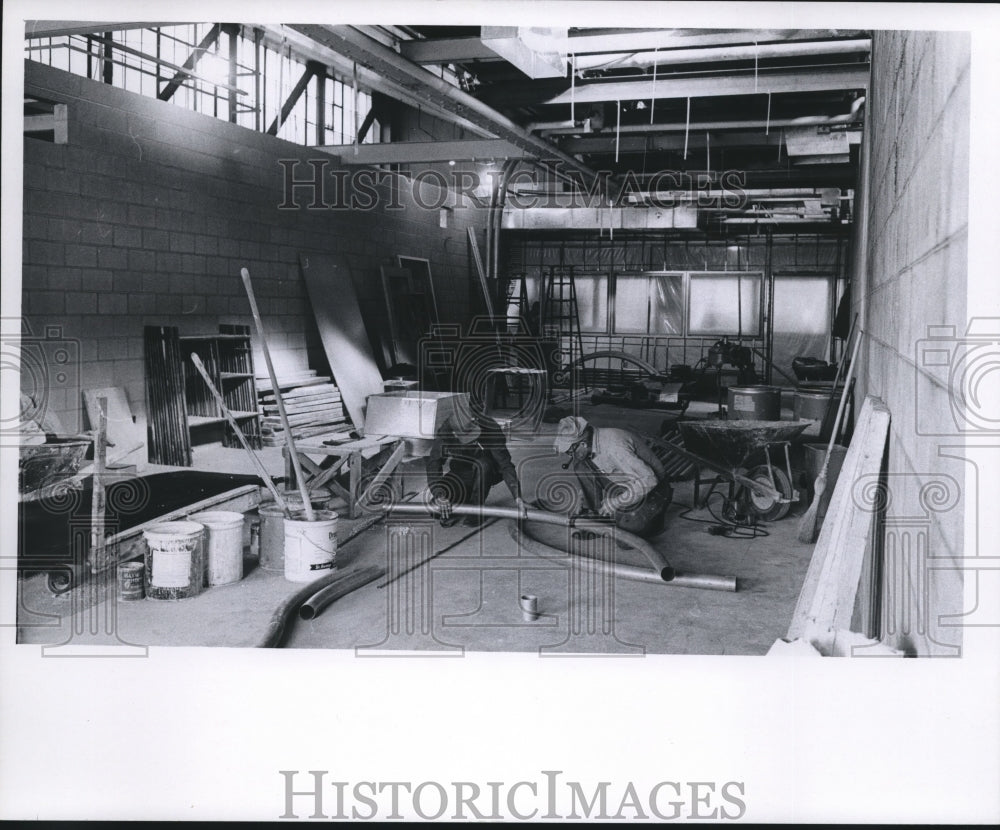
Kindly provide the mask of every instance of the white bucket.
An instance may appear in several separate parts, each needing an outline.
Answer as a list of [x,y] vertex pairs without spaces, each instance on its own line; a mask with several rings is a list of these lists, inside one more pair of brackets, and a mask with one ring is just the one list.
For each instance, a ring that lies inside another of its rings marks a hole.
[[147,597],[153,599],[183,599],[200,594],[204,587],[204,557],[202,540],[206,529],[200,524],[190,521],[161,522],[142,532],[146,543],[145,592]]
[[191,521],[204,525],[207,530],[207,578],[209,586],[217,586],[240,581],[243,576],[243,527],[244,517],[242,513],[227,511],[206,511],[189,517]]
[[310,582],[322,576],[335,568],[337,540],[336,536],[337,514],[332,511],[323,510],[314,512],[315,521],[305,520],[304,511],[292,511],[293,518],[284,518],[284,575],[286,580],[294,582]]

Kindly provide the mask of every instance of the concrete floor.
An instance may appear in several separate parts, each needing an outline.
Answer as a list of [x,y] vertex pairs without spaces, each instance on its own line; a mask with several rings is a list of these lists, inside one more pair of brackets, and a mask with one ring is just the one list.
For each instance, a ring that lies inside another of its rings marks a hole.
[[[499,521],[477,533],[460,525],[448,529],[429,521],[379,523],[337,549],[338,567],[391,566],[387,551],[405,555],[412,545],[417,561],[447,548],[445,553],[387,586],[383,576],[335,603],[311,621],[294,620],[284,641],[285,648],[356,649],[359,656],[386,650],[460,655],[463,650],[616,655],[666,654],[761,655],[785,633],[814,547],[796,541],[798,505],[786,519],[764,525],[767,534],[751,538],[724,538],[708,532],[714,520],[707,510],[691,510],[693,489],[691,482],[677,482],[664,533],[651,540],[679,572],[735,576],[737,592],[724,592],[618,579],[598,580],[569,565],[567,557],[543,558],[524,551],[510,535],[509,522]],[[238,583],[206,589],[200,596],[178,601],[117,602],[112,588],[93,584],[59,597],[52,597],[39,577],[22,580],[18,642],[100,647],[123,645],[253,647],[262,640],[276,608],[303,587],[261,567],[246,552],[244,578]],[[540,436],[511,439],[510,448],[530,498],[547,475],[566,477],[551,446],[555,425],[544,425]],[[665,413],[580,404],[580,413],[598,426],[621,424],[626,417],[635,428],[656,434]],[[204,447],[195,464],[226,472],[249,472],[249,460],[242,451]],[[567,530],[560,528],[531,529],[537,537],[557,547],[568,547]],[[537,595],[540,618],[525,622],[518,601],[523,594]],[[405,491],[417,490],[423,483],[422,463],[414,462],[404,474]],[[645,564],[636,551],[617,546],[613,555],[625,564]],[[492,491],[489,504],[510,505],[510,496],[502,484]],[[264,453],[269,471],[281,473],[280,450]],[[356,523],[340,519],[337,535],[344,540]],[[713,408],[702,404],[702,415]]]

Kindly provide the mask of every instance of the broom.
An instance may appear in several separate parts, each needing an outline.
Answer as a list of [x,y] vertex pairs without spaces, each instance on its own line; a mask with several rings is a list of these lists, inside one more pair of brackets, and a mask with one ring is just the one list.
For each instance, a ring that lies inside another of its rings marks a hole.
[[845,407],[847,396],[855,366],[856,357],[864,331],[858,330],[844,384],[838,409],[829,440],[822,467],[814,482],[814,496],[809,508],[800,520],[797,537],[799,541],[808,544],[814,542],[816,536],[819,504],[826,487],[828,470],[832,449],[836,439]]

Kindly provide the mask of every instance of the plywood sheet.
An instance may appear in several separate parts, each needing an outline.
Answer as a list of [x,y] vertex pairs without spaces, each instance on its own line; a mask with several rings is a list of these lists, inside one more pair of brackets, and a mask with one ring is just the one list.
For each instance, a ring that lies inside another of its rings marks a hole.
[[383,392],[383,381],[370,346],[349,268],[342,257],[330,255],[300,254],[300,270],[305,281],[322,343],[336,383],[341,393],[344,405],[355,427],[363,430],[367,396]]

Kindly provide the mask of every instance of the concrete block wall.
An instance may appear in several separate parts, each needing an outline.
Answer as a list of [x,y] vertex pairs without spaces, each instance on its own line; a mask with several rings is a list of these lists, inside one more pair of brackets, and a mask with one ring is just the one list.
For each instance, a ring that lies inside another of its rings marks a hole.
[[[966,462],[960,459],[964,419],[956,409],[950,367],[961,353],[968,316],[976,311],[966,308],[970,101],[970,38],[967,32],[875,32],[872,53],[872,85],[866,107],[870,143],[865,215],[867,240],[855,266],[861,289],[853,297],[868,336],[860,377],[863,390],[886,401],[892,416],[888,457],[890,500],[886,513],[883,594],[886,602],[883,626],[888,643],[915,654],[955,654],[961,642],[960,621],[944,617],[963,613],[962,571],[941,566],[964,554],[963,513],[972,502],[964,491]],[[947,366],[935,366],[924,357],[930,327],[952,326],[956,336],[939,340],[933,347]]]
[[[343,254],[348,261],[362,308],[381,326],[385,313],[379,265],[395,265],[397,253],[430,260],[441,319],[463,323],[468,313],[470,261],[466,227],[473,225],[482,239],[485,211],[455,209],[448,229],[438,228],[439,212],[415,205],[407,180],[395,180],[400,193],[393,199],[383,185],[372,210],[310,209],[310,190],[295,190],[297,208],[281,209],[286,172],[279,160],[297,160],[296,179],[312,177],[311,158],[328,160],[325,199],[330,204],[338,202],[333,174],[338,164],[325,154],[29,61],[26,65],[26,93],[69,105],[69,143],[62,146],[30,138],[24,140],[23,320],[37,338],[55,327],[80,346],[80,365],[50,395],[49,406],[68,428],[83,427],[81,389],[110,385],[123,386],[135,413],[144,415],[143,326],[177,325],[182,335],[216,332],[220,323],[253,324],[239,269],[249,269],[278,374],[326,365],[298,260],[300,254]],[[257,373],[266,371],[257,343]]]

